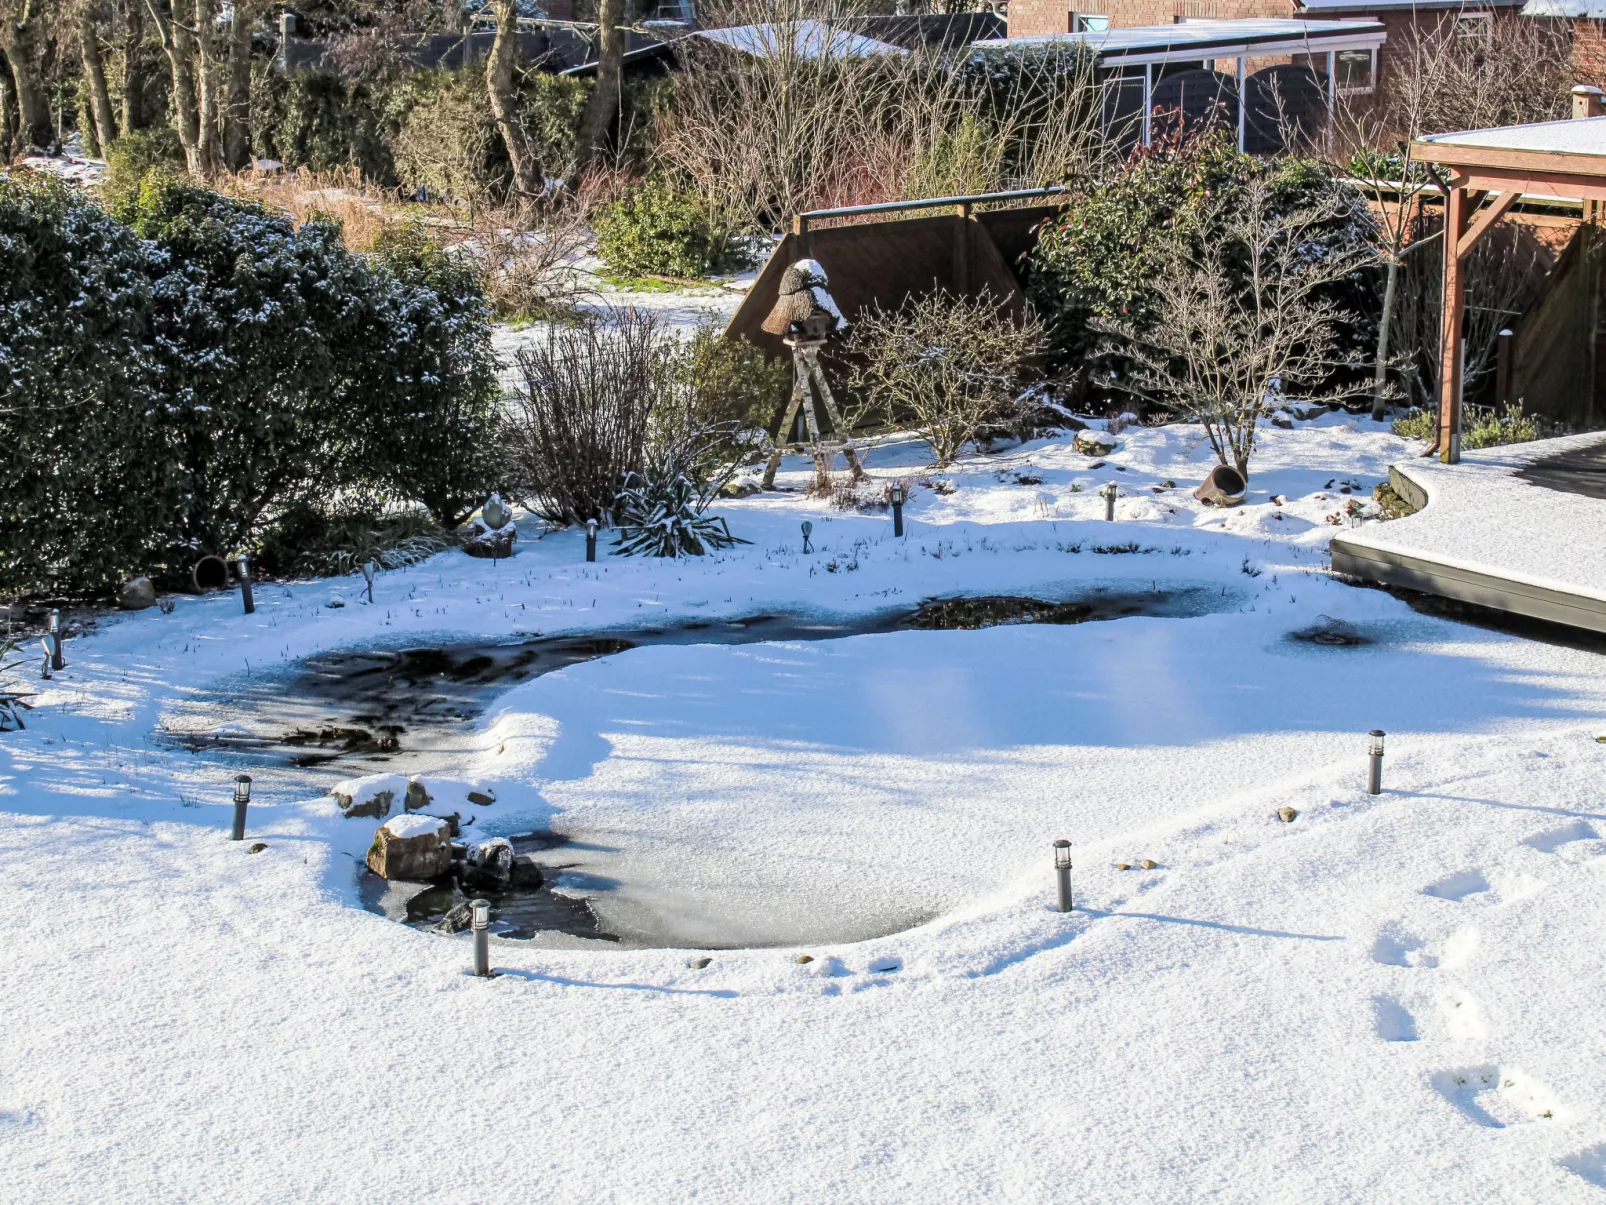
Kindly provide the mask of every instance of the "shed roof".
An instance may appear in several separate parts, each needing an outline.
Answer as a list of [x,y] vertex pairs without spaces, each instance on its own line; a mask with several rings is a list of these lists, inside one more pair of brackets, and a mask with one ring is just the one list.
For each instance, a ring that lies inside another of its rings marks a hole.
[[1528,0],[1519,14],[1526,17],[1551,18],[1573,18],[1606,19],[1606,3],[1601,0]]
[[1379,47],[1387,38],[1381,22],[1362,20],[1326,21],[1274,18],[1248,18],[1231,20],[1203,20],[1184,23],[979,41],[972,45],[977,50],[1005,50],[1038,46],[1084,46],[1095,53],[1103,64],[1137,63],[1257,54],[1295,53]]
[[1452,154],[1456,148],[1490,149],[1558,155],[1606,156],[1606,116],[1585,119],[1563,120],[1440,134],[1422,138],[1419,142]]
[[[1294,0],[1297,11],[1321,14],[1347,12],[1369,13],[1385,11],[1463,9],[1470,14],[1492,8],[1512,8],[1523,4],[1525,0]],[[1545,0],[1532,0],[1539,3]]]

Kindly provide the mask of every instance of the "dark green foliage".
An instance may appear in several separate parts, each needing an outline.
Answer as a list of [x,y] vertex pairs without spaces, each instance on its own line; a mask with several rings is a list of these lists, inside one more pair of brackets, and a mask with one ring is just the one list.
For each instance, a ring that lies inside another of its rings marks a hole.
[[338,492],[422,503],[447,523],[459,520],[496,481],[495,380],[486,307],[473,273],[412,231],[403,231],[372,261],[345,251],[335,225],[317,220],[296,229],[289,220],[188,184],[149,176],[140,189],[119,197],[116,218],[51,184],[11,181],[0,184],[0,437],[9,451],[0,469],[0,589],[97,588],[133,570],[179,569],[201,553],[228,553],[248,544],[267,517],[300,499]]
[[254,156],[278,160],[292,168],[304,166],[316,172],[355,167],[368,179],[390,184],[397,177],[391,147],[397,124],[388,111],[391,90],[381,83],[347,82],[332,70],[303,70],[286,79],[264,65],[252,74],[252,127]]
[[592,218],[598,236],[597,253],[612,271],[629,276],[653,274],[682,277],[702,277],[743,268],[751,261],[733,231],[719,223],[699,194],[679,189],[664,179],[650,179],[635,186],[619,201],[600,207]]
[[[26,701],[31,696],[26,692],[0,685],[0,732],[25,729],[22,712],[31,709],[33,705]],[[6,660],[16,651],[18,646],[12,638],[0,637],[0,675],[14,670],[25,664],[21,659]]]
[[[1330,246],[1340,247],[1371,239],[1376,228],[1361,197],[1322,164],[1298,159],[1263,160],[1238,153],[1227,135],[1217,133],[1162,141],[1135,151],[1113,176],[1076,189],[1060,216],[1044,224],[1030,262],[1029,295],[1047,329],[1051,368],[1058,374],[1082,373],[1085,379],[1125,369],[1124,361],[1095,355],[1105,338],[1090,326],[1091,319],[1106,319],[1144,330],[1153,322],[1153,282],[1164,258],[1175,254],[1176,246],[1197,248],[1218,235],[1223,213],[1217,203],[1236,193],[1252,178],[1269,179],[1283,211],[1292,211],[1338,193],[1345,201],[1342,217],[1326,228]],[[1376,293],[1368,276],[1360,275],[1336,289],[1333,299],[1356,318],[1340,334],[1341,350],[1365,351],[1375,330]]]
[[64,579],[108,581],[139,563],[147,532],[165,527],[168,507],[160,467],[149,457],[151,413],[157,403],[150,313],[154,250],[100,209],[49,178],[0,177],[0,447],[0,592]]
[[484,499],[486,491],[503,477],[501,417],[496,361],[491,344],[490,308],[480,288],[478,266],[471,260],[443,249],[421,224],[410,224],[384,234],[374,248],[380,274],[387,278],[372,349],[372,363],[362,385],[368,417],[352,476],[365,464],[378,470],[371,484],[392,496],[418,500],[442,524],[455,527]]
[[305,501],[292,504],[271,521],[261,535],[255,564],[263,572],[280,577],[338,575],[355,572],[370,560],[389,570],[417,562],[456,545],[456,537],[417,508],[388,512],[372,506],[348,506],[327,510]]
[[662,557],[702,554],[746,542],[732,535],[724,518],[704,513],[714,491],[700,464],[703,458],[693,444],[664,449],[651,456],[643,470],[628,474],[614,504],[613,514],[619,537],[615,555],[645,555]]
[[114,140],[106,154],[107,173],[101,186],[101,194],[109,208],[120,208],[130,204],[146,180],[154,175],[180,176],[185,172],[184,153],[176,133],[171,127],[164,126],[126,134]]

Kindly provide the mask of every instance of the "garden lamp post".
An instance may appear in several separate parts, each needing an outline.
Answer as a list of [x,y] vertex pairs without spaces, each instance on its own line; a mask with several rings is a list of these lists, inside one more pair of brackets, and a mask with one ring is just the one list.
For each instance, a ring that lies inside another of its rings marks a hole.
[[1367,793],[1378,796],[1382,790],[1382,773],[1385,732],[1381,730],[1372,730],[1369,735],[1370,739],[1369,754],[1369,767]]
[[50,651],[50,669],[59,671],[67,666],[64,658],[63,639],[60,618],[60,613],[58,609],[52,609],[49,614],[47,626],[48,640]]
[[253,590],[250,573],[249,558],[244,554],[240,554],[237,560],[237,568],[241,584],[243,605],[245,614],[251,614],[255,611]]
[[473,974],[478,977],[489,977],[490,973],[488,933],[490,902],[483,898],[476,898],[470,902],[472,913],[471,925],[473,934]]
[[244,840],[247,813],[250,797],[252,779],[249,775],[241,774],[235,780],[233,825],[230,840],[239,841]]
[[586,562],[596,562],[596,548],[598,528],[598,521],[594,518],[586,519]]
[[811,521],[804,520],[801,524],[801,528],[803,540],[803,546],[802,550],[804,554],[811,554],[813,550],[810,540],[812,535],[813,525]]
[[1113,481],[1103,486],[1099,493],[1105,500],[1105,521],[1113,521],[1115,517],[1115,503],[1117,495],[1117,486]]
[[894,482],[890,489],[890,499],[893,517],[894,536],[900,538],[904,535],[903,520],[904,488],[901,482]]
[[1073,910],[1071,879],[1071,841],[1064,839],[1053,841],[1054,863],[1056,872],[1058,893],[1058,911],[1065,913]]
[[362,570],[366,583],[367,600],[371,605],[374,601],[373,591],[376,568],[374,560],[369,560],[363,565]]

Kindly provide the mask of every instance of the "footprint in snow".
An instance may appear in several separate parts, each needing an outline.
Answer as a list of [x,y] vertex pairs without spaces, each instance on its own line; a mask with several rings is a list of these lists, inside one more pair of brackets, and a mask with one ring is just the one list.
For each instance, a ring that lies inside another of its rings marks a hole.
[[1441,1071],[1430,1077],[1430,1086],[1469,1120],[1480,1126],[1497,1129],[1515,1125],[1564,1119],[1566,1112],[1556,1096],[1547,1086],[1513,1067],[1483,1064]]
[[[1602,835],[1593,827],[1582,819],[1559,827],[1547,830],[1524,839],[1521,843],[1541,853],[1555,855],[1573,863],[1589,860],[1605,852],[1600,845]],[[1583,843],[1597,843],[1593,847],[1571,848]]]
[[1606,1189],[1606,1143],[1599,1143],[1563,1157],[1557,1161],[1561,1167],[1597,1187]]
[[1418,1035],[1415,1018],[1406,1007],[1393,997],[1379,995],[1373,997],[1374,1019],[1377,1034],[1383,1041],[1396,1042],[1417,1041]]
[[1492,907],[1514,904],[1532,897],[1548,886],[1548,882],[1530,875],[1504,873],[1486,874],[1482,869],[1469,869],[1450,874],[1424,887],[1423,894],[1456,903],[1466,903]]

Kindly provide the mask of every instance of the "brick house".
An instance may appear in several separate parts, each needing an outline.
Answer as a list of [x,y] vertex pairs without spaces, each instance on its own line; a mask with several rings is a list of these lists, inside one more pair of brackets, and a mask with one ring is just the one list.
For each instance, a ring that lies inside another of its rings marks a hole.
[[1606,3],[1601,0],[1529,0],[1520,13],[1527,18],[1556,20],[1570,23],[1573,65],[1579,78],[1598,82],[1606,79]]

